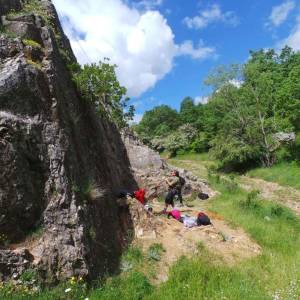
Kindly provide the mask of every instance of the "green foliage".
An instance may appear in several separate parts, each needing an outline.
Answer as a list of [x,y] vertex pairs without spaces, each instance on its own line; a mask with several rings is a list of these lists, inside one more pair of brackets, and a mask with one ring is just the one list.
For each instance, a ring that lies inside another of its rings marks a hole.
[[27,58],[26,60],[27,64],[28,64],[39,70],[43,69],[42,68],[42,64],[38,62],[36,62],[32,60]]
[[[273,50],[250,52],[250,59],[242,66],[238,65],[220,66],[213,70],[205,82],[213,88],[213,92],[206,105],[196,105],[191,97],[184,98],[181,104],[179,113],[166,106],[160,106],[146,113],[142,121],[136,128],[137,133],[149,141],[155,140],[155,149],[166,148],[174,155],[179,152],[186,151],[200,152],[210,151],[213,156],[221,162],[223,168],[230,170],[244,170],[257,165],[268,167],[279,161],[300,159],[300,142],[299,133],[295,144],[284,144],[275,138],[275,134],[279,132],[300,132],[300,52],[294,52],[286,46],[279,54]],[[178,132],[178,127],[185,124],[192,125],[197,131],[197,135],[189,141],[189,146],[185,143]],[[168,117],[161,113],[162,107],[164,112],[168,112]],[[177,120],[175,128],[170,120]],[[157,146],[157,140],[162,147]]]
[[167,136],[171,132],[177,129],[180,124],[180,119],[177,111],[173,109],[166,105],[158,106],[151,110],[146,112],[145,113],[141,121],[136,128],[137,133],[141,135],[145,138],[151,139],[157,136]]
[[22,40],[22,41],[25,46],[29,46],[36,49],[42,49],[42,46],[37,42],[33,40],[25,39]]
[[24,271],[20,277],[20,280],[24,283],[30,283],[36,281],[38,279],[38,275],[36,270],[32,269],[27,269],[25,272]]
[[259,205],[258,200],[258,196],[260,192],[257,190],[252,190],[246,195],[246,199],[240,201],[241,206],[247,209],[251,207],[254,208],[258,207]]
[[11,16],[20,15],[25,14],[34,13],[38,15],[43,18],[48,25],[50,24],[50,17],[47,11],[43,5],[41,1],[37,0],[29,0],[25,2],[25,3],[22,10],[18,12],[14,11],[13,11],[8,15]]
[[252,177],[256,177],[261,178],[267,181],[276,182],[280,184],[280,185],[289,186],[293,187],[297,189],[300,189],[300,180],[299,182],[300,174],[300,165],[296,162],[287,163],[285,162],[275,165],[270,168],[257,168],[250,171],[246,174]]
[[134,111],[134,106],[128,106],[129,98],[125,98],[126,92],[126,88],[121,86],[117,79],[115,71],[116,65],[111,65],[106,59],[104,62],[100,62],[97,64],[86,65],[76,73],[74,75],[74,79],[80,92],[84,98],[95,106],[96,110],[101,117],[107,117],[112,121],[120,128],[127,126],[128,122],[133,119]]
[[162,245],[163,244],[157,243],[153,243],[149,248],[147,254],[149,260],[159,261],[161,258],[163,252],[165,252],[165,250]]
[[2,35],[2,34],[9,38],[15,38],[16,36],[16,34],[10,31],[4,26],[0,24],[0,35]]
[[101,288],[95,290],[91,292],[89,296],[89,300],[96,300],[100,299],[107,300],[140,300],[145,299],[147,295],[151,294],[153,290],[152,286],[148,280],[145,275],[139,272],[130,272],[122,276],[118,277],[108,280],[106,284]]
[[121,268],[123,271],[127,271],[143,261],[143,254],[141,250],[137,247],[135,247],[131,246],[125,253],[122,257],[122,261]]
[[166,149],[170,152],[171,157],[175,156],[178,150],[189,150],[190,145],[192,141],[193,141],[197,134],[197,130],[191,125],[190,124],[186,124],[181,126],[180,126],[177,131],[174,132],[167,137],[165,144]]

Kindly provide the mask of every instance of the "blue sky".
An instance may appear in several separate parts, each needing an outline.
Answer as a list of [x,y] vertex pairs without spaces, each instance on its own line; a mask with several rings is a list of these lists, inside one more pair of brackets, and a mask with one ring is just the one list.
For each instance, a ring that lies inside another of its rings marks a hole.
[[190,96],[199,101],[204,101],[211,91],[203,83],[210,70],[219,64],[241,63],[245,62],[249,56],[249,50],[255,50],[263,48],[278,48],[287,43],[296,50],[300,50],[300,4],[293,0],[221,0],[217,1],[203,0],[88,0],[54,0],[65,30],[70,39],[77,58],[82,63],[97,62],[104,57],[108,57],[119,66],[117,71],[119,79],[128,89],[128,93],[136,107],[137,115],[136,120],[140,119],[143,113],[156,105],[167,104],[178,109],[181,101],[185,96]]

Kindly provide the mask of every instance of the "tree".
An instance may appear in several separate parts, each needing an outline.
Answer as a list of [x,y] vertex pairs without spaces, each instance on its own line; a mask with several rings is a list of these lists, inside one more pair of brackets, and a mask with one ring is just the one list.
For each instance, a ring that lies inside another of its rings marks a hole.
[[177,129],[180,124],[180,120],[179,115],[176,110],[173,109],[166,105],[162,105],[156,107],[149,111],[145,112],[145,113],[141,121],[136,128],[137,133],[141,135],[148,136],[150,139],[156,137],[166,136],[176,129]]
[[219,124],[215,124],[216,137],[211,140],[212,151],[216,157],[222,160],[224,164],[243,165],[250,161],[259,161],[266,166],[271,166],[275,160],[275,152],[279,145],[274,138],[274,134],[279,131],[286,131],[290,129],[288,122],[278,117],[279,108],[276,96],[282,82],[282,78],[280,72],[283,66],[275,52],[271,50],[265,51],[252,52],[250,59],[243,69],[243,82],[242,86],[238,88],[228,84],[224,84],[224,78],[230,78],[232,73],[231,71],[227,77],[223,72],[220,80],[222,84],[218,84],[218,78],[211,78],[212,81],[219,89],[215,91],[213,98],[210,102],[213,118],[220,112],[222,116],[219,120]]
[[75,74],[74,78],[78,88],[84,98],[95,106],[97,112],[103,117],[107,117],[112,121],[116,123],[119,128],[127,126],[129,121],[133,119],[134,113],[134,106],[128,106],[129,98],[125,97],[127,92],[126,88],[121,86],[117,78],[115,71],[116,65],[110,65],[106,58],[106,61],[95,64],[86,65]]
[[194,100],[190,97],[185,97],[181,103],[180,109],[180,113],[179,111],[181,122],[184,124],[196,124],[199,116],[199,113],[197,107],[194,103]]
[[170,152],[170,157],[176,156],[176,155],[179,150],[183,150],[187,151],[189,148],[192,142],[197,135],[197,130],[192,125],[188,124],[184,124],[178,128],[178,130],[169,135],[167,139],[166,140],[165,145],[166,149]]

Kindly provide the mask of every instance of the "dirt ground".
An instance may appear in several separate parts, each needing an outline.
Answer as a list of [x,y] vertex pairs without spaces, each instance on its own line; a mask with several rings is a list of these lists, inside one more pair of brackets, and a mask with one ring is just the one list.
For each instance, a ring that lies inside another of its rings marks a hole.
[[[137,235],[137,241],[145,250],[154,243],[161,243],[165,250],[159,263],[157,269],[157,283],[166,281],[168,277],[169,268],[182,256],[192,257],[198,253],[199,249],[198,244],[201,243],[210,251],[214,253],[226,263],[230,265],[234,265],[244,259],[250,258],[260,254],[261,250],[260,246],[256,243],[240,228],[233,228],[220,216],[208,211],[204,211],[210,218],[213,225],[187,228],[181,223],[174,219],[169,219],[164,215],[157,215],[151,216],[155,224],[155,231],[148,231],[148,233],[141,234],[141,230]],[[177,208],[184,214],[187,214],[195,217],[201,208],[196,206],[192,208],[184,207]],[[154,214],[160,212],[163,208],[162,203],[153,202]]]

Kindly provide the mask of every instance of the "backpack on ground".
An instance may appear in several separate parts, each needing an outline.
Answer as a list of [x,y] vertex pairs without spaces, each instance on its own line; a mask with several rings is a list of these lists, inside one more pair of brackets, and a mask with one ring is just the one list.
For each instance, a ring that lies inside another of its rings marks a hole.
[[205,213],[201,212],[198,214],[197,221],[197,225],[199,226],[203,225],[204,226],[211,225],[211,223],[210,219]]
[[205,193],[201,192],[199,193],[198,194],[198,198],[202,200],[206,200],[209,199],[209,195]]

